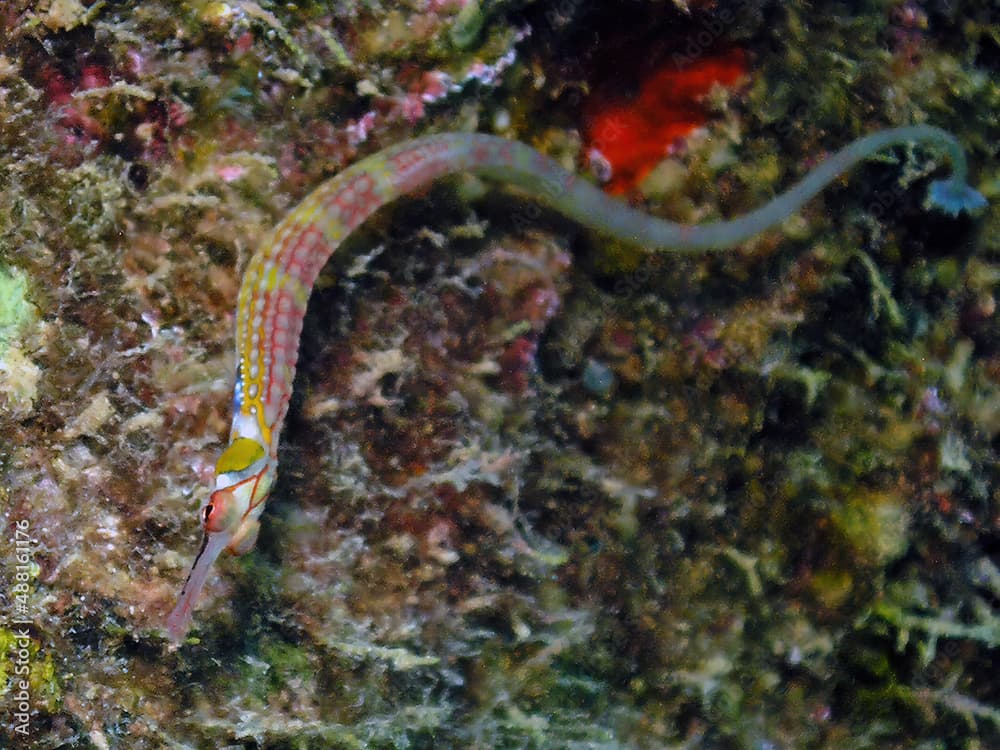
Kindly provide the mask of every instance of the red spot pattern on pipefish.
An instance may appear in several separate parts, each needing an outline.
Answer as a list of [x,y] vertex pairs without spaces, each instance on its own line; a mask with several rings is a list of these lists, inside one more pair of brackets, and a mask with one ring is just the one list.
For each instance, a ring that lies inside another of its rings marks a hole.
[[287,287],[271,292],[269,310],[273,312],[265,318],[266,346],[271,351],[271,359],[264,396],[264,417],[270,429],[277,433],[286,413],[291,394],[304,312],[304,308],[300,308],[293,289],[294,282]]
[[514,163],[515,158],[516,144],[511,141],[504,141],[497,149],[497,156],[502,162],[509,165]]
[[241,412],[255,418],[265,441],[271,443],[276,438],[290,398],[303,317],[311,288],[330,251],[322,231],[313,224],[293,222],[279,227],[272,243],[252,259],[244,284],[250,290],[239,312],[240,332],[239,345],[242,388]]
[[480,166],[488,164],[501,164],[507,166],[514,166],[518,151],[516,143],[509,141],[493,141],[489,143],[479,143],[472,149],[471,166]]
[[491,162],[493,158],[494,149],[491,145],[484,143],[478,143],[472,150],[471,159],[473,164],[483,164]]
[[360,172],[349,179],[334,193],[324,201],[323,210],[334,213],[346,232],[351,232],[386,202],[385,196],[381,195],[373,176],[366,172]]
[[400,151],[387,159],[387,163],[389,167],[394,174],[406,174],[412,169],[418,166],[426,157],[425,148],[408,148]]
[[528,171],[544,181],[538,192],[557,195],[565,189],[564,176],[556,163],[513,141],[450,134],[407,144],[369,158],[320,187],[280,223],[269,240],[251,260],[241,289],[238,322],[238,348],[240,364],[236,401],[242,414],[256,422],[261,438],[275,450],[292,389],[302,323],[313,283],[338,243],[385,204],[406,193],[426,187],[437,178],[447,173],[480,167],[509,167],[513,173]]
[[413,148],[404,149],[388,157],[387,162],[388,171],[397,195],[404,194],[423,187],[452,168],[447,159],[439,158],[453,149],[452,143],[444,138],[423,143]]
[[294,237],[294,241],[288,242],[275,258],[275,263],[300,282],[306,290],[311,288],[328,256],[325,238],[321,230],[314,224],[304,224]]

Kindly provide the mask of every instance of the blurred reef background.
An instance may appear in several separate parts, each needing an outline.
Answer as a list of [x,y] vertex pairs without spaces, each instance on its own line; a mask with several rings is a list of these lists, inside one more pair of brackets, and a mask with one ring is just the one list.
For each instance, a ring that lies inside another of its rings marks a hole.
[[[5,0],[0,10],[0,499],[5,514],[1,747],[300,749],[317,748],[857,748],[1000,748],[1000,331],[996,306],[1000,264],[1000,12],[995,0],[849,2],[421,0],[404,1]],[[262,234],[319,182],[361,157],[416,134],[473,129],[526,141],[643,209],[689,223],[736,215],[764,202],[832,150],[881,127],[919,122],[952,129],[971,155],[972,181],[991,201],[985,214],[953,220],[923,208],[926,185],[947,167],[926,148],[897,148],[838,181],[795,217],[732,252],[703,257],[654,256],[585,231],[505,187],[458,176],[386,208],[339,251],[312,298],[278,480],[255,551],[219,564],[186,643],[174,648],[160,629],[200,543],[197,513],[228,430],[236,298],[241,272]],[[30,736],[15,732],[14,533],[25,520],[35,541],[30,586]]]

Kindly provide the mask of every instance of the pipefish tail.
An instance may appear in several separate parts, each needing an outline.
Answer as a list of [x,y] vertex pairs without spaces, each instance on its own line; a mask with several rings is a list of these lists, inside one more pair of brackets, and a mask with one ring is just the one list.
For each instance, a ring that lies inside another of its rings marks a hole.
[[291,395],[302,326],[311,289],[324,264],[345,238],[379,208],[445,175],[471,171],[512,184],[589,228],[654,250],[689,253],[719,250],[738,244],[788,217],[839,175],[880,150],[903,143],[921,142],[944,151],[952,167],[952,176],[931,184],[928,203],[952,215],[984,207],[985,199],[967,184],[967,162],[959,142],[950,133],[932,126],[918,125],[885,130],[860,138],[830,156],[795,185],[760,208],[736,219],[689,226],[656,218],[629,207],[560,167],[554,160],[521,143],[489,135],[448,133],[403,142],[362,160],[316,188],[271,231],[250,261],[239,291],[236,330],[237,364],[230,441],[215,465],[215,487],[200,512],[205,538],[175,607],[165,622],[170,636],[178,641],[189,628],[194,605],[214,562],[224,549],[239,555],[253,548],[259,528],[259,519],[276,476],[279,438]]

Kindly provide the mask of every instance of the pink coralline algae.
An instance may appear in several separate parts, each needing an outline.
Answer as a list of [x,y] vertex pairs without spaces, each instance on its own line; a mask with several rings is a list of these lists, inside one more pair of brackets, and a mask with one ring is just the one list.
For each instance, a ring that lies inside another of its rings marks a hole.
[[66,142],[72,144],[95,144],[104,140],[107,134],[105,128],[94,115],[93,106],[89,101],[73,97],[75,93],[109,85],[110,81],[110,73],[105,67],[94,64],[85,64],[81,70],[78,82],[73,82],[63,73],[51,65],[44,68],[41,75],[44,82],[45,92],[54,107],[58,108],[60,115],[57,123],[65,130]]

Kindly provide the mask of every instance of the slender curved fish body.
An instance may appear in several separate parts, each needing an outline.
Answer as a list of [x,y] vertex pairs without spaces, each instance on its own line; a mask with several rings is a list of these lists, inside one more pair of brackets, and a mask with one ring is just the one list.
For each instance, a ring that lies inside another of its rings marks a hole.
[[239,294],[236,330],[238,369],[234,391],[230,443],[217,462],[215,489],[201,512],[205,538],[177,605],[166,623],[175,640],[187,630],[196,597],[206,580],[211,564],[224,548],[240,554],[253,546],[259,526],[258,520],[276,473],[278,441],[292,391],[300,335],[310,293],[319,272],[342,241],[380,207],[447,174],[471,171],[512,183],[588,227],[651,249],[679,252],[696,252],[728,248],[785,219],[838,175],[879,150],[905,142],[921,140],[946,151],[953,170],[950,178],[932,183],[929,201],[950,214],[982,207],[986,201],[966,184],[966,161],[955,137],[937,128],[921,125],[881,131],[853,142],[824,161],[797,184],[761,208],[736,219],[700,225],[684,225],[658,219],[632,209],[561,168],[556,162],[524,144],[492,136],[473,134],[443,134],[404,142],[360,161],[318,187],[273,230],[250,261]]

